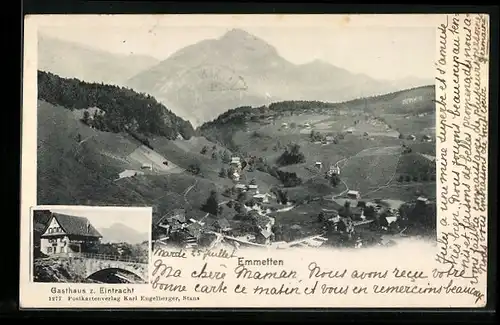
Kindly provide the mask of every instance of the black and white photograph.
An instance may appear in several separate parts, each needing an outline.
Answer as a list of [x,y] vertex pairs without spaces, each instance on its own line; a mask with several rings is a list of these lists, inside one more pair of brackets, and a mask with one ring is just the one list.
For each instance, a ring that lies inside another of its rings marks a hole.
[[[138,219],[131,224],[103,215],[88,215],[52,210],[35,212],[34,281],[53,282],[90,281],[110,283],[145,280],[141,275],[122,265],[145,265],[149,231],[152,235],[152,246],[213,247],[220,245],[285,249],[295,247],[363,248],[377,246],[393,246],[408,239],[436,241],[436,119],[435,88],[436,26],[403,27],[379,24],[368,27],[356,26],[300,25],[246,23],[222,24],[214,16],[211,24],[168,24],[159,19],[142,19],[99,16],[90,25],[78,17],[59,23],[48,20],[38,26],[37,75],[37,205],[127,206],[153,207],[152,223]],[[98,270],[100,264],[81,268],[73,273],[63,268],[79,256],[117,255],[116,266]],[[138,259],[144,262],[120,262],[122,258]]]
[[151,213],[149,209],[112,208],[90,207],[42,207],[33,209],[32,264],[32,282],[59,283],[130,284],[146,284],[149,277],[148,271],[150,244]]

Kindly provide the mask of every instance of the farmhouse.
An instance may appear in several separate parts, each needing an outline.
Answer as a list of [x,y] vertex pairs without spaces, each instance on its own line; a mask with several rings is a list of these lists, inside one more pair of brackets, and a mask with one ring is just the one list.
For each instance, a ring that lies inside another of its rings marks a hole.
[[255,199],[259,202],[262,203],[269,203],[269,199],[271,195],[267,193],[263,194],[256,194],[252,197]]
[[186,222],[185,211],[184,209],[174,209],[173,211],[165,215],[157,222],[157,226],[163,229],[165,229],[166,235],[170,235],[173,232],[181,229],[185,227]]
[[234,188],[237,192],[245,192],[247,190],[247,186],[244,184],[239,183],[235,185]]
[[220,218],[222,219],[217,219],[212,225],[216,231],[221,232],[227,232],[231,230],[231,227],[229,221],[225,218]]
[[315,166],[317,169],[321,169],[322,167],[322,162],[317,162],[316,161]]
[[358,200],[361,198],[359,191],[351,190],[350,189],[347,193],[347,196],[349,199]]
[[429,135],[425,135],[422,137],[422,141],[427,142],[431,142],[432,140],[432,139]]
[[287,123],[283,123],[280,125],[284,128],[287,128],[288,126],[288,124]]
[[354,128],[351,127],[347,129],[346,132],[349,133],[353,133],[354,132]]
[[254,193],[258,193],[258,185],[254,184],[250,184],[249,186],[248,184],[248,191]]
[[340,175],[340,169],[339,167],[335,165],[331,165],[328,173],[329,176],[336,175]]
[[153,168],[153,167],[151,163],[145,163],[141,166],[141,170],[142,169],[152,170]]
[[412,141],[416,140],[416,136],[412,134],[408,136],[408,140],[412,140]]
[[424,197],[421,196],[417,198],[417,204],[427,205],[426,204],[428,203],[428,199]]
[[231,160],[230,165],[237,168],[241,168],[241,159],[238,157],[232,157]]
[[70,255],[74,253],[90,253],[95,251],[95,245],[99,243],[102,236],[85,217],[80,217],[57,213],[52,213],[51,217],[41,237],[40,248],[41,252],[48,255],[61,254]]
[[137,175],[144,175],[144,172],[140,171],[130,170],[125,170],[120,173],[119,172],[119,176],[118,180],[119,179],[130,177],[133,177]]

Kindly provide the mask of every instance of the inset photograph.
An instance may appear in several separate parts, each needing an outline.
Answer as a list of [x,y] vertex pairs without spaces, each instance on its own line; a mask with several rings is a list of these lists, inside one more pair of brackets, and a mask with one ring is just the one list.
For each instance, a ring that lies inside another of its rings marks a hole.
[[139,284],[148,282],[148,268],[150,245],[150,235],[152,212],[151,208],[117,207],[54,206],[34,208],[32,212],[33,224],[32,251],[32,276],[33,282],[58,283],[72,283]]

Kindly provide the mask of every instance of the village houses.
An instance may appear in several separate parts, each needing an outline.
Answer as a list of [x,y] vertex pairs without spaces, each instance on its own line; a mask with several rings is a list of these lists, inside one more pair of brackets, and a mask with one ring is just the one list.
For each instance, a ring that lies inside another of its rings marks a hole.
[[221,218],[216,220],[215,220],[212,225],[215,231],[225,234],[232,230],[232,229],[229,222],[226,218]]

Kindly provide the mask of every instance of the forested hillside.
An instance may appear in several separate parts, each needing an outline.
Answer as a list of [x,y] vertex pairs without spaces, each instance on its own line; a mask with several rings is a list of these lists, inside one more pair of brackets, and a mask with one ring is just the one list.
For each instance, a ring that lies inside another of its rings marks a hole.
[[83,115],[84,122],[89,123],[98,130],[116,132],[129,131],[152,135],[163,136],[169,139],[175,139],[180,134],[184,139],[188,139],[195,133],[191,123],[180,118],[150,96],[145,94],[140,94],[130,89],[116,86],[84,82],[77,79],[65,79],[54,74],[38,70],[38,98],[52,104],[61,106],[71,109],[79,109],[97,108],[90,117],[88,112]]

